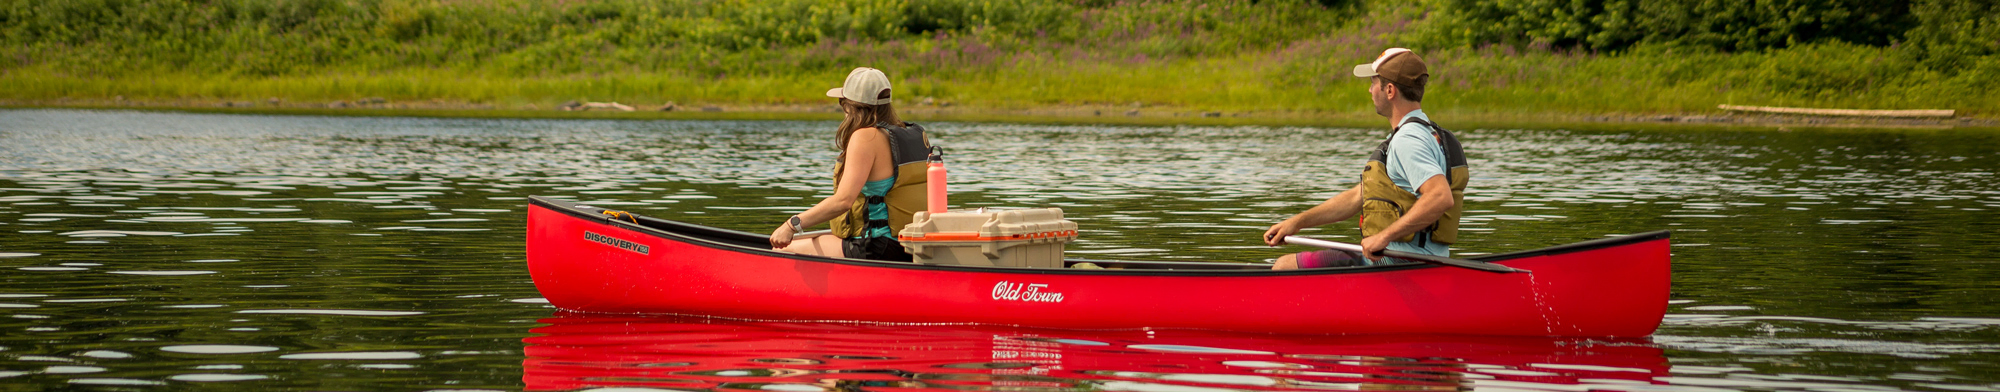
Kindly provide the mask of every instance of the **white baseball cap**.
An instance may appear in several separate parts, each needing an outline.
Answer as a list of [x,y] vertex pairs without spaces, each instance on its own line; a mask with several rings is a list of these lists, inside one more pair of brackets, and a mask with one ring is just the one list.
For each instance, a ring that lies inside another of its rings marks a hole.
[[870,105],[880,105],[890,103],[890,82],[882,71],[866,67],[859,67],[850,72],[844,83],[843,87],[827,90],[827,97],[843,98],[860,103]]

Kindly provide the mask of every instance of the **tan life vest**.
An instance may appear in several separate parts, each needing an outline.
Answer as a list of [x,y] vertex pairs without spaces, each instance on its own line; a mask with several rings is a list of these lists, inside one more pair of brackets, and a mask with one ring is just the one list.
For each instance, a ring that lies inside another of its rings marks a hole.
[[[890,149],[893,185],[884,197],[859,197],[846,213],[829,222],[832,234],[839,238],[861,238],[869,227],[889,227],[892,233],[911,223],[914,213],[927,209],[927,160],[930,149],[924,129],[919,125],[907,122],[900,126],[883,123],[874,126],[886,134]],[[867,220],[866,206],[870,203],[887,203],[888,220]],[[834,170],[834,181],[838,185],[844,172],[844,162],[838,162]]]
[[[1384,231],[1417,203],[1418,196],[1395,185],[1386,171],[1387,154],[1390,142],[1394,137],[1393,132],[1389,139],[1381,143],[1367,163],[1362,175],[1363,203],[1360,213],[1360,224],[1363,236],[1372,236]],[[1432,225],[1420,231],[1394,240],[1398,242],[1411,242],[1420,234],[1427,236],[1431,242],[1450,245],[1456,243],[1460,219],[1464,208],[1464,192],[1469,180],[1469,168],[1463,150],[1453,134],[1446,130],[1420,118],[1411,117],[1404,123],[1417,122],[1432,130],[1433,138],[1443,147],[1447,169],[1445,175],[1451,191],[1454,204]],[[1421,183],[1411,184],[1420,187]]]

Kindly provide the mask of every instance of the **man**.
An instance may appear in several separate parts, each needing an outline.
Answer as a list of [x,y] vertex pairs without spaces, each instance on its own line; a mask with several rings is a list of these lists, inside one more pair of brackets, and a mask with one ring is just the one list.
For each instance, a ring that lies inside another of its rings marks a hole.
[[1310,209],[1270,227],[1263,238],[1269,246],[1282,245],[1283,239],[1304,229],[1342,221],[1360,214],[1363,255],[1358,259],[1345,252],[1326,250],[1281,256],[1272,269],[1285,269],[1374,265],[1399,262],[1380,258],[1383,249],[1448,257],[1450,244],[1457,242],[1458,220],[1462,212],[1463,193],[1469,174],[1462,149],[1450,132],[1433,124],[1421,109],[1422,96],[1429,79],[1428,68],[1419,56],[1406,48],[1389,48],[1372,63],[1355,66],[1354,76],[1371,78],[1369,92],[1377,113],[1391,119],[1392,133],[1374,152],[1363,171],[1361,183]]

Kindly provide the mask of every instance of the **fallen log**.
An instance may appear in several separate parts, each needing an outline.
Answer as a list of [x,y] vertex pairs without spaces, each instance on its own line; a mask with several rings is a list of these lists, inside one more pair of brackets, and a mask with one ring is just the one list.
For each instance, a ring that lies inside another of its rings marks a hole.
[[1948,118],[1955,117],[1955,110],[1946,109],[1940,110],[1879,110],[1833,109],[1797,108],[1729,105],[1717,105],[1722,110],[1729,111],[1759,113],[1854,117],[1924,118]]
[[596,102],[585,102],[569,101],[560,106],[565,111],[578,111],[587,110],[595,108],[604,109],[613,109],[623,111],[634,111],[634,107],[613,102],[608,103]]

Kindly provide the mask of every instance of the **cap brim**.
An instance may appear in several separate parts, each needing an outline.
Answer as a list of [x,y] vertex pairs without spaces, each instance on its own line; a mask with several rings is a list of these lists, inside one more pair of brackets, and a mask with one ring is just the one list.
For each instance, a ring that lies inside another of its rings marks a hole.
[[843,92],[843,88],[834,88],[827,91],[826,96],[834,98],[844,98]]
[[1378,74],[1373,68],[1372,64],[1359,64],[1354,67],[1353,72],[1354,76],[1359,77],[1371,77],[1378,76]]

